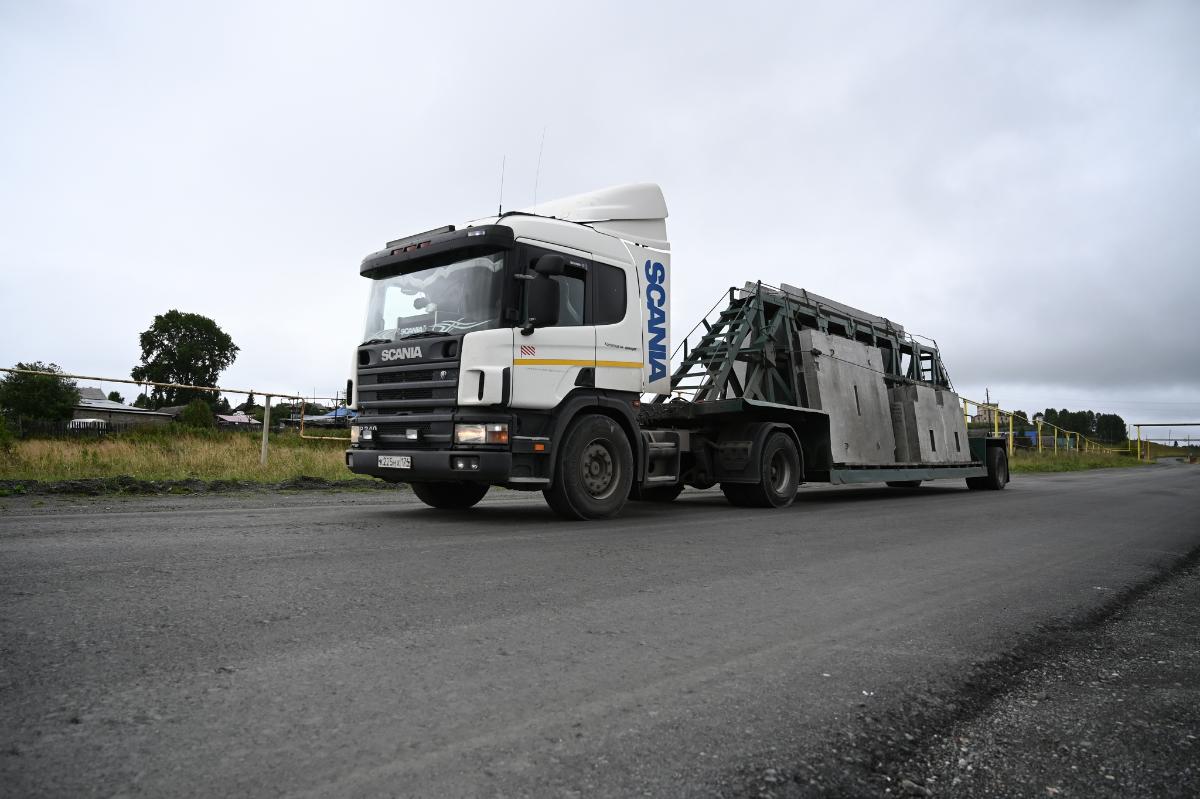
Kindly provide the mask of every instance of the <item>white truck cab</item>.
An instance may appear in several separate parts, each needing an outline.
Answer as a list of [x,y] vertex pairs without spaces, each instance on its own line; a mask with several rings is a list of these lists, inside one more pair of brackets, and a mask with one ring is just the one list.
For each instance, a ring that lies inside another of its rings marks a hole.
[[[566,423],[583,410],[623,427],[628,438],[636,438],[636,414],[641,394],[670,391],[670,263],[665,200],[657,184],[637,184],[606,189],[396,240],[364,259],[360,272],[373,281],[363,343],[357,350],[353,396],[359,418],[346,462],[353,471],[411,484],[433,504],[454,505],[492,483],[520,489],[550,489],[554,481],[553,468]],[[632,452],[613,452],[598,444],[592,451],[593,486],[611,478],[623,502],[633,476]]]

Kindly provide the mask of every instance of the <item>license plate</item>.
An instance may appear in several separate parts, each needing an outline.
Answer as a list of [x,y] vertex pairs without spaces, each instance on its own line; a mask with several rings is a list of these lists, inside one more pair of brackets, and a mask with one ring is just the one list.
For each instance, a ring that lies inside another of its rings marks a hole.
[[408,469],[412,469],[412,460],[410,456],[384,456],[382,455],[378,457],[377,464],[379,468],[387,468]]

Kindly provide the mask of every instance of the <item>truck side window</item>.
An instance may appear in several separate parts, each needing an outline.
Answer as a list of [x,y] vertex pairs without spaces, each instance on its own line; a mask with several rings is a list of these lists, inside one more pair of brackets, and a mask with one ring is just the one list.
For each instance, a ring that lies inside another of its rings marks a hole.
[[560,301],[558,326],[580,326],[584,324],[585,310],[585,282],[583,276],[573,274],[569,271],[562,275],[557,275],[551,278],[560,284]]
[[626,276],[622,269],[602,263],[593,263],[592,268],[593,289],[595,300],[595,325],[615,324],[623,320],[626,312]]

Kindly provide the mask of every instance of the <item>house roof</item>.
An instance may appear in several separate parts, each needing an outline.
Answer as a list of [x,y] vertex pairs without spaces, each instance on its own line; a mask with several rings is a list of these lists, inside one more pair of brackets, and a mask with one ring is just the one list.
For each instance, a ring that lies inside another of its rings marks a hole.
[[244,413],[236,413],[225,415],[219,414],[215,415],[217,419],[227,423],[236,424],[248,424],[257,425],[262,423]]
[[[118,412],[137,415],[169,415],[158,411],[133,407],[109,400],[105,398],[93,398],[90,391],[88,395],[84,395],[84,389],[80,389],[80,401],[74,406],[82,410],[112,412]],[[98,388],[91,390],[102,394]]]

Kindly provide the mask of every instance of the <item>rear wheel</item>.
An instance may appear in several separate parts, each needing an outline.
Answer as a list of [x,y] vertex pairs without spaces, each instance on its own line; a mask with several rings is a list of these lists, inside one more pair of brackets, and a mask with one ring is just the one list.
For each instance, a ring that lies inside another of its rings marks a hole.
[[610,417],[590,413],[576,420],[566,435],[555,466],[553,485],[543,493],[550,507],[565,518],[578,520],[606,518],[618,513],[628,498],[632,482],[633,462],[630,444],[622,429]]
[[411,484],[414,494],[424,503],[435,508],[457,510],[466,509],[474,506],[485,496],[489,489],[489,485],[460,481],[451,482],[415,482]]
[[917,488],[922,484],[922,480],[906,480],[904,481],[887,481],[886,486],[894,488]]
[[974,478],[967,478],[967,484],[970,489],[977,490],[1003,490],[1009,481],[1009,472],[1007,452],[1002,446],[994,446],[987,449],[985,460],[988,475]]
[[793,502],[800,483],[801,462],[799,452],[792,438],[784,432],[776,431],[769,435],[761,451],[760,470],[761,477],[758,484],[722,484],[721,488],[730,504],[741,507],[786,507]]

